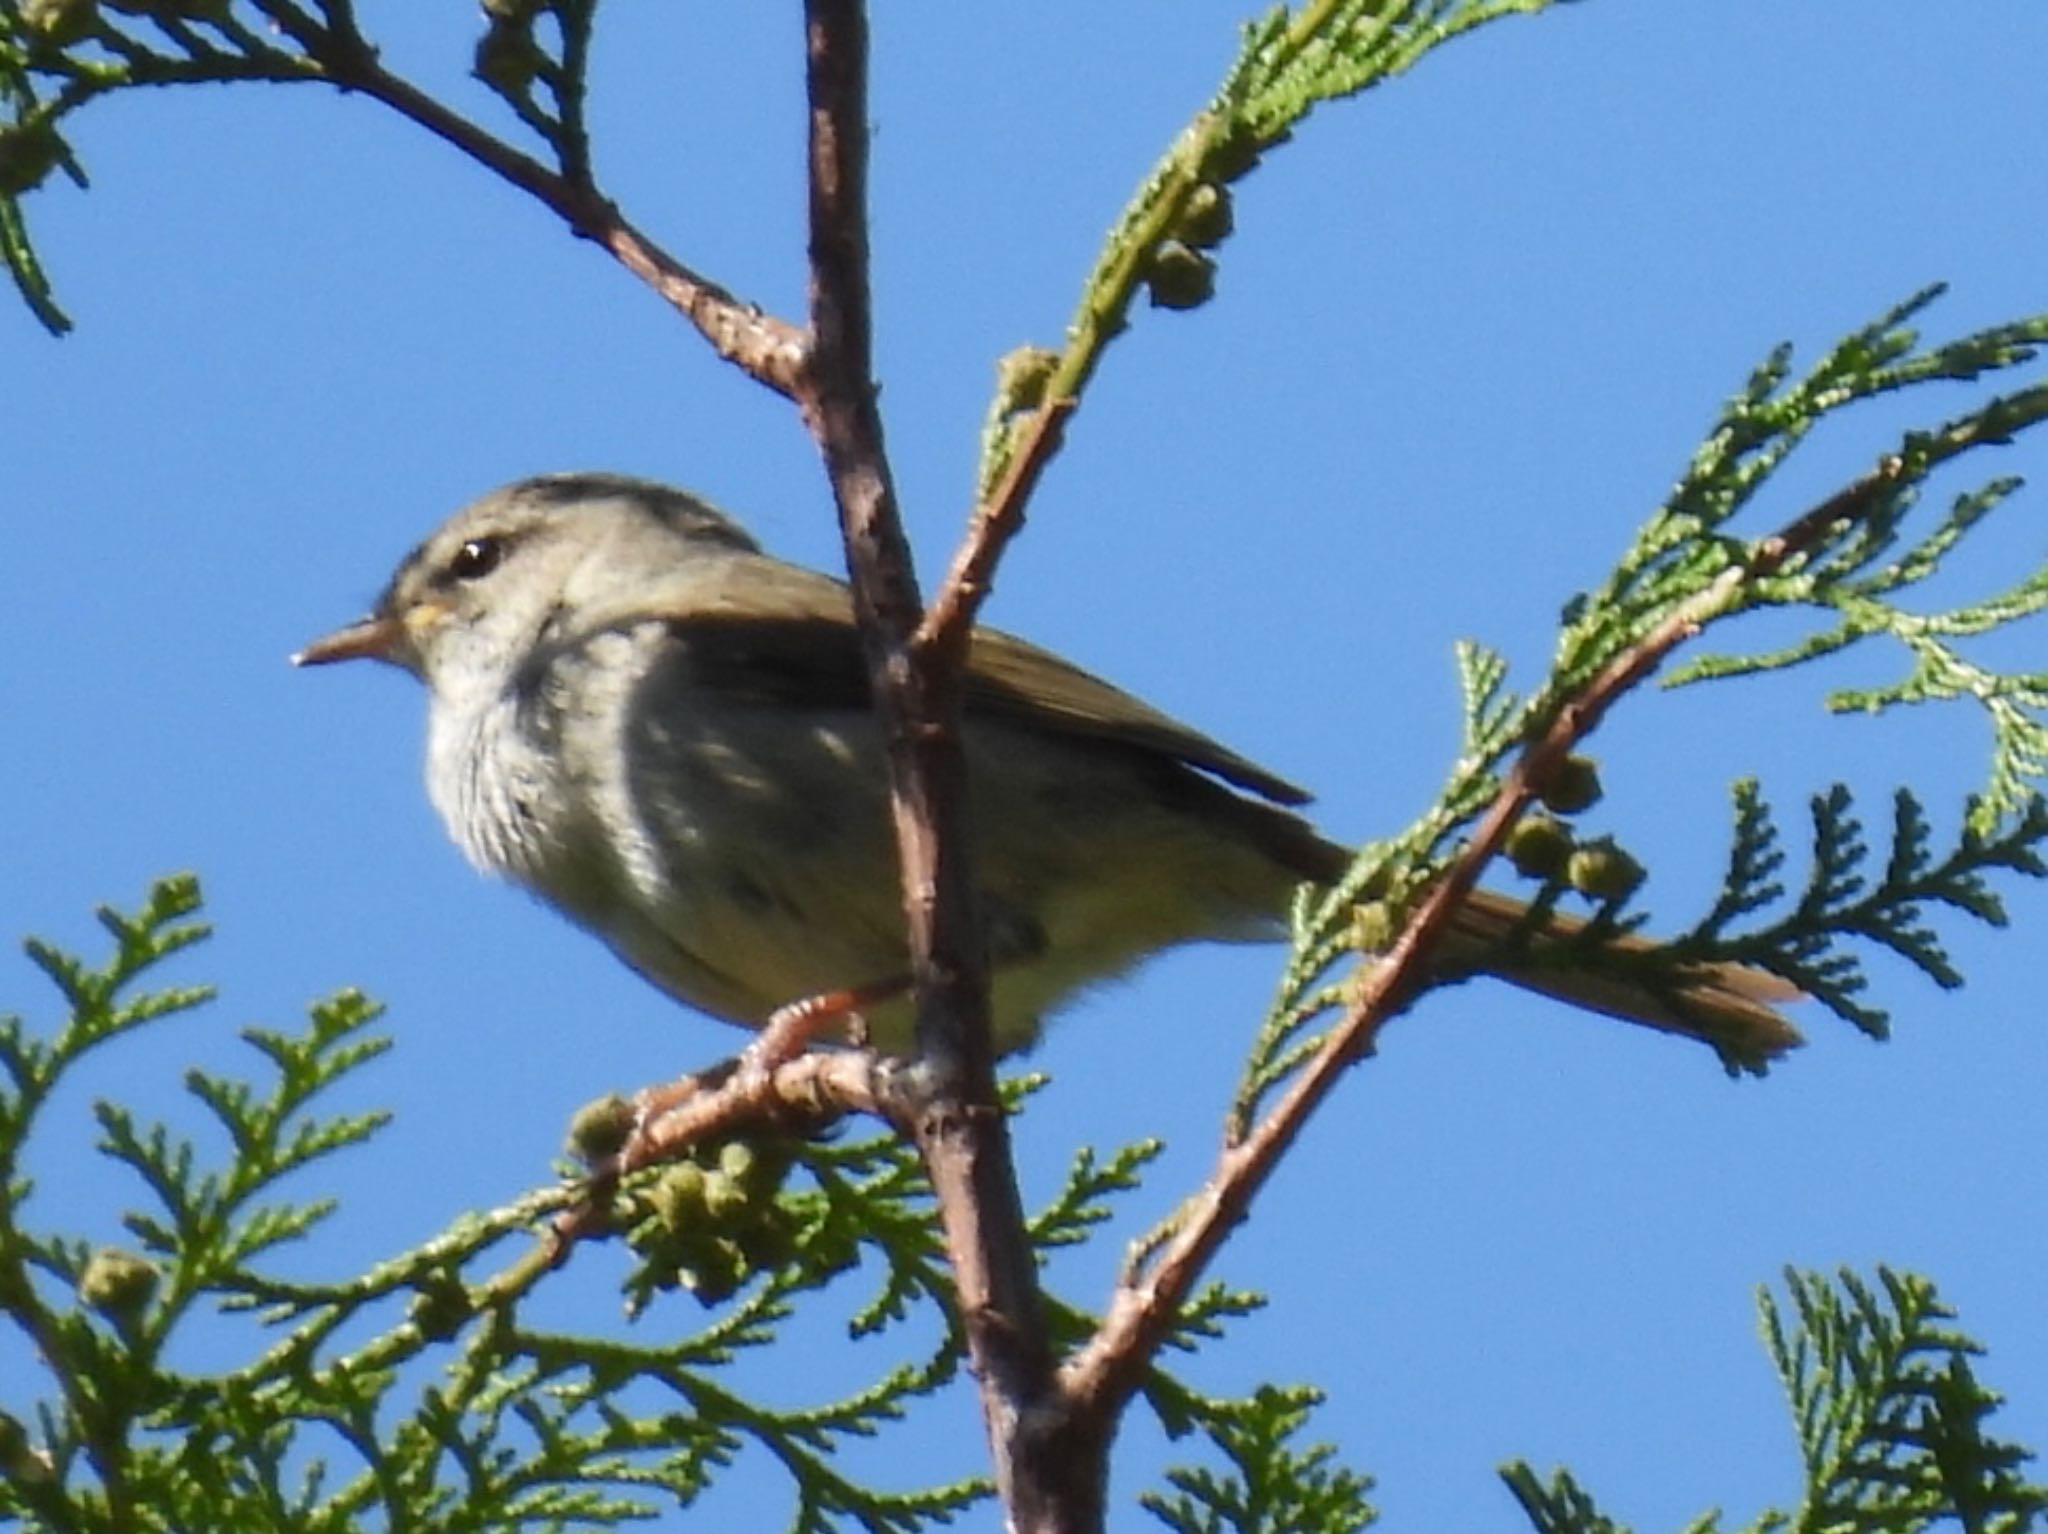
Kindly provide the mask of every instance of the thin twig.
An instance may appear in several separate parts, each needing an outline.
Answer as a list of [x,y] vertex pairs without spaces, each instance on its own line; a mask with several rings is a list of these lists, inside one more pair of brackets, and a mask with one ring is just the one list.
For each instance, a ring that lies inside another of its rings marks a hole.
[[507,144],[386,68],[366,41],[336,33],[316,33],[301,43],[334,83],[377,99],[459,150],[554,211],[576,235],[599,244],[695,326],[719,355],[774,391],[793,398],[805,355],[804,335],[795,327],[762,311],[676,259],[638,229],[592,183],[569,178]]
[[1546,732],[1524,750],[1464,849],[1416,907],[1399,937],[1359,984],[1344,1018],[1270,1111],[1243,1141],[1225,1148],[1214,1171],[1148,1267],[1125,1277],[1091,1341],[1062,1368],[1062,1389],[1076,1415],[1112,1420],[1138,1386],[1203,1271],[1230,1232],[1247,1216],[1254,1197],[1346,1068],[1372,1053],[1379,1031],[1426,987],[1430,957],[1486,866],[1560,761],[1592,732],[1619,697],[1651,675],[1673,650],[1730,607],[1744,586],[1816,548],[1838,525],[1864,517],[1898,483],[1906,465],[1890,457],[1874,470],[1755,546],[1750,558],[1677,607],[1658,626],[1610,662],[1562,707]]
[[1062,443],[1065,424],[1079,402],[1066,397],[1047,400],[1038,406],[1002,477],[992,493],[973,510],[967,532],[942,585],[917,631],[915,642],[920,651],[933,656],[939,665],[964,666],[965,651],[978,611],[992,590],[994,569],[1009,541],[1022,529],[1026,507],[1043,471]]

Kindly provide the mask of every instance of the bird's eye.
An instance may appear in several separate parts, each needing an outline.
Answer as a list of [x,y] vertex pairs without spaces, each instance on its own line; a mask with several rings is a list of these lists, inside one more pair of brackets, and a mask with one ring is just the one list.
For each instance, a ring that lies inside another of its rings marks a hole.
[[504,552],[503,540],[495,537],[482,537],[465,541],[448,561],[447,572],[455,580],[472,581],[487,575],[499,565]]

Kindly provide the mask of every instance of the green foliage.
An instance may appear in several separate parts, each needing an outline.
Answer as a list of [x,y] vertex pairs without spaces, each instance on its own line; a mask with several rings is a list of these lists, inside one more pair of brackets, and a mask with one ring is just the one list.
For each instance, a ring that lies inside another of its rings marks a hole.
[[[467,122],[384,66],[376,44],[361,32],[351,0],[0,0],[0,252],[25,303],[53,335],[71,328],[30,239],[20,200],[60,168],[80,187],[87,181],[62,130],[69,117],[95,100],[128,90],[188,84],[320,82],[366,92],[446,136],[460,134],[491,168],[529,186],[541,165]],[[543,144],[564,180],[584,193],[592,189],[590,151],[584,124],[585,76],[596,0],[485,0],[473,72]]]
[[[745,1187],[749,1202],[773,1206],[786,1246],[719,1297],[723,1312],[693,1336],[652,1346],[540,1331],[523,1322],[520,1303],[552,1268],[545,1245],[478,1279],[464,1269],[569,1205],[575,1190],[553,1187],[457,1225],[427,1244],[339,1285],[282,1280],[259,1265],[333,1212],[328,1202],[278,1202],[277,1181],[376,1132],[381,1114],[313,1117],[318,1100],[386,1047],[365,1032],[376,1009],[353,992],[315,1006],[305,1032],[245,1034],[270,1070],[266,1087],[193,1071],[186,1085],[215,1121],[229,1152],[224,1169],[208,1170],[199,1146],[101,1103],[102,1152],[135,1172],[152,1207],[126,1219],[145,1256],[31,1231],[21,1153],[56,1087],[84,1055],[151,1022],[187,1014],[210,994],[196,987],[142,988],[156,968],[206,935],[191,878],[157,885],[138,914],[100,913],[114,950],[96,966],[43,942],[27,945],[69,1014],[48,1041],[12,1017],[1,1024],[0,1309],[34,1344],[52,1388],[29,1426],[0,1413],[0,1516],[47,1528],[424,1529],[607,1526],[691,1504],[750,1443],[766,1449],[792,1477],[792,1529],[909,1531],[948,1521],[987,1490],[973,1481],[902,1493],[861,1487],[838,1462],[844,1442],[881,1432],[956,1371],[957,1335],[850,1396],[808,1408],[751,1402],[731,1382],[738,1360],[776,1342],[798,1299],[875,1258],[884,1278],[851,1327],[870,1336],[948,1294],[914,1157],[892,1139],[708,1149],[695,1163]],[[1925,1280],[1880,1269],[1877,1284],[1787,1271],[1786,1302],[1760,1295],[1764,1338],[1789,1395],[1807,1481],[1797,1513],[1766,1512],[1752,1530],[1912,1532],[1945,1523],[1993,1534],[2048,1527],[2048,1488],[2026,1478],[2029,1454],[1987,1430],[1998,1400],[1972,1370],[1980,1352]],[[1144,1393],[1172,1437],[1200,1436],[1218,1463],[1176,1468],[1140,1504],[1180,1534],[1318,1534],[1370,1526],[1369,1479],[1337,1464],[1330,1446],[1298,1443],[1320,1393],[1264,1385],[1243,1399],[1212,1398],[1155,1369]],[[1105,1159],[1084,1155],[1031,1227],[1044,1248],[1081,1240],[1157,1151],[1144,1143]],[[165,1360],[203,1301],[230,1315],[256,1313],[273,1340],[249,1361],[210,1376],[178,1372]],[[1502,1473],[1535,1528],[1547,1534],[1618,1534],[1567,1471],[1543,1480],[1522,1463]],[[1262,1302],[1214,1284],[1185,1306],[1169,1345],[1195,1349]],[[1977,864],[1937,869],[1924,858],[1925,829],[1902,800],[1900,838],[1921,852],[1892,858],[1888,883],[1968,893]],[[1738,842],[1746,888],[1767,882],[1781,860],[1752,795]],[[664,1167],[622,1192],[621,1209],[651,1207]],[[1066,1335],[1084,1333],[1089,1319],[1060,1306]],[[1717,1534],[1712,1514],[1689,1527]]]
[[1788,1333],[1779,1304],[1766,1290],[1759,1298],[1765,1340],[1790,1399],[1808,1479],[1805,1502],[1789,1526],[1907,1534],[1949,1518],[1981,1534],[2004,1534],[2041,1525],[2048,1512],[2048,1486],[2028,1482],[2020,1472],[2032,1454],[1986,1434],[1986,1422],[2002,1399],[1976,1381],[1970,1363],[1982,1347],[1946,1324],[1955,1318],[1925,1278],[1878,1269],[1879,1291],[1845,1270],[1832,1287],[1822,1275],[1787,1270],[1786,1287],[1798,1324]]
[[1627,1528],[1600,1514],[1594,1502],[1566,1469],[1556,1469],[1546,1484],[1526,1463],[1518,1461],[1502,1468],[1501,1476],[1538,1534],[1628,1534]]
[[[1164,1369],[1149,1370],[1142,1395],[1171,1440],[1200,1439],[1217,1463],[1216,1468],[1199,1465],[1170,1466],[1162,1475],[1173,1492],[1142,1492],[1138,1503],[1180,1534],[1317,1534],[1366,1528],[1377,1516],[1367,1499],[1373,1480],[1336,1463],[1334,1447],[1326,1444],[1293,1445],[1325,1394],[1314,1387],[1261,1385],[1243,1399],[1207,1396]],[[1223,1337],[1229,1324],[1265,1308],[1262,1295],[1210,1282],[1184,1303],[1165,1339],[1165,1347],[1189,1354]],[[1133,1265],[1142,1259],[1142,1247],[1128,1258]],[[1085,1337],[1069,1324],[1061,1329]]]
[[[1787,1268],[1784,1283],[1795,1324],[1768,1289],[1758,1293],[1764,1341],[1787,1391],[1806,1477],[1797,1512],[1767,1511],[1749,1527],[1749,1534],[1908,1534],[1949,1523],[1972,1534],[2018,1534],[2048,1526],[2048,1487],[2024,1477],[2032,1453],[1989,1435],[1985,1424],[2002,1399],[1976,1380],[1970,1360],[1982,1354],[1979,1344],[1947,1324],[1955,1318],[1927,1279],[1880,1267],[1875,1286],[1846,1269],[1831,1282],[1824,1275]],[[1524,1462],[1504,1466],[1502,1476],[1539,1534],[1624,1534],[1567,1472],[1559,1469],[1546,1484]],[[1709,1513],[1688,1526],[1687,1534],[1719,1534],[1720,1517]]]
[[259,80],[280,82],[327,78],[313,48],[328,43],[361,49],[346,0],[321,0],[318,16],[284,0],[261,0],[253,6],[219,0],[0,0],[0,252],[24,300],[47,329],[58,335],[70,327],[31,244],[20,200],[60,167],[81,187],[87,180],[61,130],[66,118],[92,101],[120,90],[186,83]]
[[1891,849],[1875,884],[1863,873],[1871,854],[1847,789],[1839,785],[1812,800],[1813,856],[1805,888],[1784,918],[1746,933],[1729,935],[1729,924],[1776,902],[1785,892],[1777,877],[1785,862],[1774,821],[1753,779],[1735,785],[1735,831],[1727,875],[1717,904],[1694,930],[1670,945],[1669,955],[1682,961],[1731,959],[1772,970],[1872,1037],[1887,1036],[1888,1014],[1855,999],[1869,983],[1850,938],[1890,950],[1948,989],[1964,983],[1923,914],[1928,904],[1945,905],[1992,926],[2006,925],[2004,906],[1984,877],[1992,869],[2043,878],[2048,869],[2037,849],[2048,840],[2048,803],[2037,797],[1988,836],[1977,831],[1975,814],[1966,815],[1955,845],[1937,860],[1931,848],[1932,829],[1920,802],[1905,788],[1895,793]]
[[[389,1047],[368,1031],[378,1009],[354,991],[315,1005],[303,1032],[245,1031],[264,1071],[260,1084],[195,1069],[184,1083],[214,1129],[215,1151],[112,1102],[94,1105],[102,1153],[134,1173],[143,1198],[122,1220],[139,1247],[132,1253],[37,1229],[21,1160],[53,1094],[83,1056],[149,1022],[189,1013],[212,995],[198,987],[142,988],[159,966],[205,936],[194,879],[161,882],[136,915],[101,911],[114,951],[99,965],[36,941],[27,950],[61,995],[68,1016],[48,1041],[11,1016],[0,1023],[0,1308],[41,1360],[44,1392],[24,1421],[0,1411],[0,1518],[48,1528],[417,1529],[603,1527],[689,1506],[751,1446],[785,1469],[795,1530],[910,1531],[949,1521],[990,1489],[976,1478],[905,1492],[863,1486],[842,1461],[848,1443],[880,1434],[957,1376],[962,1347],[928,1187],[913,1150],[892,1136],[715,1144],[625,1182],[610,1221],[641,1259],[624,1283],[631,1314],[685,1289],[706,1314],[693,1332],[665,1313],[658,1343],[570,1334],[531,1325],[525,1302],[559,1265],[550,1223],[578,1201],[581,1183],[554,1185],[456,1223],[423,1245],[338,1282],[282,1278],[269,1264],[335,1214],[333,1200],[280,1198],[282,1181],[374,1136],[385,1114],[319,1114],[331,1092]],[[1154,1369],[1145,1395],[1175,1436],[1200,1430],[1250,1489],[1202,1470],[1177,1473],[1183,1502],[1263,1508],[1261,1529],[1362,1526],[1269,1519],[1339,1517],[1365,1483],[1328,1465],[1328,1450],[1288,1448],[1313,1400],[1307,1392],[1265,1392],[1245,1402],[1214,1401]],[[846,1322],[852,1339],[902,1336],[913,1320],[937,1335],[848,1396],[811,1405],[769,1405],[745,1394],[742,1370],[752,1354],[779,1345],[804,1302],[865,1273],[872,1290]],[[1041,1253],[1084,1242],[1160,1149],[1147,1141],[1103,1157],[1085,1151],[1028,1228]],[[1186,1305],[1168,1344],[1190,1353],[1261,1304],[1259,1297],[1212,1284]],[[172,1365],[193,1335],[242,1360],[201,1375]],[[1093,1318],[1052,1298],[1059,1335],[1074,1343],[1093,1330]],[[1026,1077],[1005,1086],[1012,1112],[1043,1082]]]
[[[695,1334],[653,1345],[560,1334],[529,1325],[522,1304],[554,1266],[546,1223],[578,1198],[576,1186],[554,1186],[456,1224],[428,1243],[339,1283],[283,1279],[267,1265],[335,1212],[331,1199],[282,1200],[280,1181],[373,1136],[383,1113],[315,1115],[332,1090],[389,1046],[366,1031],[377,1009],[353,991],[316,1005],[303,1032],[246,1031],[265,1072],[260,1085],[194,1070],[185,1085],[217,1129],[221,1155],[110,1102],[96,1105],[101,1152],[136,1175],[143,1199],[123,1220],[140,1250],[126,1253],[35,1228],[23,1155],[56,1090],[83,1056],[149,1022],[189,1012],[211,994],[200,987],[141,988],[158,966],[205,936],[195,880],[163,881],[135,916],[102,911],[114,952],[98,966],[39,941],[27,951],[59,991],[69,1015],[48,1040],[10,1016],[0,1026],[0,1309],[37,1352],[46,1388],[27,1425],[0,1413],[0,1517],[61,1529],[454,1529],[609,1525],[689,1504],[750,1444],[767,1451],[791,1478],[794,1530],[910,1531],[944,1521],[988,1492],[977,1480],[896,1492],[856,1484],[838,1458],[846,1442],[871,1436],[956,1374],[959,1351],[953,1328],[843,1399],[787,1408],[749,1400],[733,1379],[745,1355],[778,1342],[800,1299],[865,1265],[882,1276],[850,1327],[858,1337],[893,1329],[919,1305],[946,1322],[948,1292],[914,1155],[893,1140],[714,1149],[709,1158],[733,1195],[707,1227],[749,1259],[706,1303],[725,1302]],[[1048,1225],[1061,1233],[1101,1218],[1094,1202],[1143,1158],[1137,1152],[1061,1191]],[[172,1365],[191,1336],[237,1339],[245,1361],[202,1376]],[[661,1168],[621,1190],[621,1225],[652,1218]],[[637,1274],[628,1286],[643,1301],[662,1285]],[[509,1242],[515,1254],[486,1270],[485,1259]]]
[[1324,1395],[1314,1388],[1261,1386],[1249,1398],[1225,1400],[1187,1395],[1181,1401],[1189,1429],[1198,1429],[1228,1464],[1226,1473],[1187,1467],[1166,1472],[1175,1494],[1143,1493],[1140,1503],[1176,1534],[1352,1534],[1376,1522],[1376,1513],[1367,1500],[1373,1481],[1333,1463],[1335,1450],[1325,1443],[1296,1448],[1291,1445]]
[[[1985,710],[1994,735],[1989,783],[1972,811],[1972,826],[1981,833],[2022,810],[2048,766],[2048,672],[2005,674],[1970,660],[1956,643],[1997,631],[2048,606],[2048,564],[1980,601],[1934,614],[1915,614],[1892,602],[1942,569],[1946,559],[2020,484],[2006,477],[1956,496],[1943,520],[1902,549],[1901,536],[1921,483],[1934,468],[1981,445],[2003,443],[2048,415],[2048,384],[2029,384],[1935,428],[1906,433],[1896,449],[1901,472],[1876,504],[1813,557],[1800,560],[1768,579],[1743,583],[1730,610],[1813,609],[1831,616],[1833,625],[1789,647],[1761,654],[1703,656],[1672,675],[1669,685],[1781,669],[1889,636],[1913,661],[1907,677],[1888,687],[1834,692],[1827,702],[1836,711],[1878,712],[1902,704],[1972,699]],[[1775,352],[1730,405],[1652,528],[1658,544],[1683,533],[1683,541],[1629,573],[1631,581],[1650,586],[1679,563],[1677,550],[1734,552],[1714,540],[1701,541],[1734,514],[1823,417],[1851,403],[1931,382],[1966,381],[2032,360],[2048,332],[2048,317],[2036,317],[1924,349],[1909,323],[1943,291],[1933,286],[1843,341],[1804,379],[1789,385],[1787,353]]]
[[1064,1186],[1050,1204],[1026,1222],[1033,1244],[1042,1251],[1080,1244],[1112,1216],[1107,1199],[1136,1189],[1142,1168],[1163,1153],[1164,1141],[1149,1139],[1124,1147],[1105,1159],[1085,1145],[1076,1151]]
[[1535,14],[1549,8],[1554,0],[1409,0],[1391,5],[1382,0],[1322,0],[1295,13],[1277,9],[1247,27],[1241,56],[1227,80],[1219,101],[1230,103],[1255,147],[1262,149],[1277,143],[1317,105],[1356,94],[1404,72],[1441,44],[1505,16]]
[[1189,124],[1122,211],[1087,280],[1061,352],[1026,375],[1001,370],[983,436],[979,486],[985,498],[1002,481],[1027,433],[1027,416],[1042,401],[1071,401],[1080,395],[1110,343],[1127,329],[1138,293],[1145,289],[1154,308],[1182,311],[1199,307],[1215,295],[1218,261],[1214,253],[1234,227],[1230,190],[1320,104],[1358,95],[1401,74],[1437,47],[1495,20],[1541,12],[1560,0],[1315,0],[1296,9],[1277,7],[1245,27],[1238,53],[1211,103]]
[[[365,92],[446,135],[454,131],[490,167],[526,185],[539,166],[391,73],[346,0],[0,0],[0,249],[23,299],[53,334],[69,328],[31,243],[19,199],[58,167],[85,184],[60,127],[68,115],[101,96],[136,87],[194,83],[322,81]],[[1321,0],[1294,14],[1281,8],[1247,27],[1241,52],[1219,91],[1126,211],[1086,291],[1076,330],[1046,393],[1069,398],[1092,371],[1102,346],[1124,327],[1137,289],[1151,282],[1156,303],[1192,308],[1210,295],[1214,249],[1230,232],[1227,190],[1320,103],[1352,96],[1404,72],[1436,47],[1493,20],[1547,9],[1552,0]],[[587,193],[595,188],[584,113],[588,51],[597,0],[485,0],[473,72],[542,144],[564,180]],[[1015,442],[1003,427],[1019,402],[999,398],[984,456],[984,484],[996,481]]]
[[[1923,580],[2012,493],[2009,478],[1961,496],[1937,526],[1902,544],[1919,485],[1938,468],[1975,449],[2004,442],[2048,418],[2048,384],[2028,383],[1930,429],[1907,431],[1873,476],[1792,524],[1805,545],[1788,558],[1779,533],[1740,537],[1729,526],[1821,419],[1852,403],[1926,384],[1971,380],[2031,362],[2048,331],[2047,315],[1925,347],[1908,324],[1940,291],[1930,288],[1854,333],[1793,382],[1789,349],[1777,349],[1730,404],[1672,492],[1602,584],[1569,603],[1551,674],[1527,697],[1509,692],[1502,658],[1475,643],[1457,650],[1465,720],[1460,752],[1437,803],[1400,836],[1362,849],[1347,879],[1296,907],[1294,953],[1244,1074],[1232,1116],[1238,1132],[1325,1038],[1314,1026],[1348,1004],[1345,962],[1375,953],[1492,807],[1517,756],[1666,635],[1681,638],[1766,607],[1823,607],[1845,618],[1819,638],[1771,654],[1709,658],[1675,673],[1674,683],[1792,668],[1882,634],[1908,645],[1917,668],[1899,687],[1830,698],[1830,706],[1872,710],[1949,697],[1976,697],[1994,722],[1988,786],[1969,806],[1956,844],[1936,856],[1920,803],[1901,790],[1889,862],[1875,882],[1863,872],[1870,851],[1841,788],[1815,800],[1813,875],[1783,919],[1738,935],[1726,929],[1780,897],[1777,835],[1754,784],[1740,786],[1729,876],[1712,910],[1689,934],[1646,955],[1612,942],[1646,920],[1632,905],[1634,877],[1571,881],[1571,860],[1547,873],[1518,935],[1517,962],[1610,971],[1678,998],[1688,964],[1731,958],[1780,973],[1866,1032],[1882,1034],[1886,1014],[1855,999],[1866,983],[1853,945],[1873,944],[1896,952],[1946,986],[1960,981],[1921,911],[1936,904],[1997,925],[2004,914],[1983,876],[1993,870],[2041,877],[2048,818],[2036,789],[2044,770],[2043,676],[2003,674],[1961,658],[1952,642],[2002,627],[2048,606],[2048,567],[1984,602],[1931,618],[1908,615],[1888,599]],[[1568,942],[1526,943],[1561,903],[1589,891],[1593,916]],[[1580,851],[1608,847],[1624,873],[1635,866],[1610,840],[1573,831]],[[1766,1062],[1715,1041],[1730,1070],[1761,1070]]]

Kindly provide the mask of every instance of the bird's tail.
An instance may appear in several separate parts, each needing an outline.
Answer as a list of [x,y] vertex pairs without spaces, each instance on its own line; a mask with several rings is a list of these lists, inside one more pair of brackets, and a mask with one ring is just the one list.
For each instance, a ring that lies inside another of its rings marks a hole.
[[[1731,1067],[1755,1072],[1804,1042],[1803,1037],[1776,1008],[1804,997],[1796,986],[1769,971],[1732,963],[1701,964],[1659,976],[1657,983],[1617,973],[1545,964],[1542,958],[1584,928],[1585,923],[1554,914],[1523,942],[1524,963],[1503,959],[1503,947],[1525,917],[1527,906],[1511,898],[1481,889],[1473,893],[1459,912],[1444,946],[1446,967],[1484,970],[1517,985],[1590,1010],[1705,1042]],[[1644,938],[1623,934],[1610,945],[1622,953],[1648,953],[1658,945]]]
[[[1658,944],[1632,934],[1614,937],[1602,949],[1624,960],[1615,970],[1593,971],[1558,952],[1587,923],[1551,912],[1533,931],[1522,931],[1529,910],[1525,902],[1480,889],[1468,897],[1445,940],[1437,968],[1450,976],[1484,971],[1522,987],[1600,1013],[1703,1041],[1732,1068],[1756,1072],[1805,1041],[1776,1008],[1804,998],[1798,987],[1767,971],[1734,963],[1704,963],[1674,972],[1663,966],[1654,978],[1623,973],[1628,955],[1651,953]],[[1241,834],[1264,853],[1274,871],[1277,909],[1301,878],[1327,887],[1347,874],[1355,852],[1322,837],[1307,821],[1287,810],[1205,783],[1204,813],[1213,821],[1233,816]]]

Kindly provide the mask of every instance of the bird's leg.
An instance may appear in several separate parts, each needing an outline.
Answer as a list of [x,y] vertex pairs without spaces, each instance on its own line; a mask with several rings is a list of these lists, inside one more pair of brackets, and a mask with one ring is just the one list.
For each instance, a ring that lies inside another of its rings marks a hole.
[[794,1058],[836,1026],[852,1044],[864,1044],[867,1031],[866,1008],[901,997],[909,988],[909,978],[899,976],[855,987],[809,996],[777,1008],[757,1037],[740,1054],[741,1073],[767,1073]]
[[865,1045],[865,1008],[900,997],[910,984],[904,976],[805,997],[777,1008],[752,1042],[726,1068],[685,1076],[671,1083],[643,1090],[635,1096],[635,1141],[644,1137],[654,1123],[710,1086],[722,1085],[734,1074],[751,1083],[763,1082],[775,1069],[802,1054],[813,1043],[837,1028],[856,1048]]

